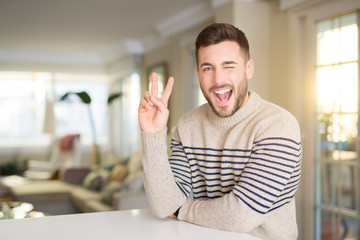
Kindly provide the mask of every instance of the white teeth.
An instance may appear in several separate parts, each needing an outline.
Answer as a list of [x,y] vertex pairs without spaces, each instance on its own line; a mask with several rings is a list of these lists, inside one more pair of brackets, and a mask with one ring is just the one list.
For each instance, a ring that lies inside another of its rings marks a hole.
[[230,91],[230,89],[222,89],[224,90],[218,90],[214,92],[217,94],[223,94]]

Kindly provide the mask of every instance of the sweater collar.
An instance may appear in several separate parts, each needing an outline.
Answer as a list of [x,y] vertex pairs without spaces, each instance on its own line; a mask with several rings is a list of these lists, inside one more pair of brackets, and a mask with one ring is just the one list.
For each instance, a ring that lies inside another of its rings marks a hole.
[[224,118],[220,117],[214,112],[209,104],[207,104],[208,106],[207,112],[211,122],[215,124],[217,126],[222,128],[231,127],[239,123],[240,122],[252,113],[258,108],[261,98],[258,94],[252,91],[249,91],[249,97],[247,102],[236,112],[231,116],[229,117]]

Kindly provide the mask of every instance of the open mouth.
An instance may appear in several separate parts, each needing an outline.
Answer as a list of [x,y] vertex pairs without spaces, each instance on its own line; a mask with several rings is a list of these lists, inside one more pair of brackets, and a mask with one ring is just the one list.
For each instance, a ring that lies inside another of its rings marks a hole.
[[219,103],[223,104],[229,101],[230,98],[232,94],[232,90],[230,89],[218,89],[220,90],[215,90],[214,93],[215,98]]

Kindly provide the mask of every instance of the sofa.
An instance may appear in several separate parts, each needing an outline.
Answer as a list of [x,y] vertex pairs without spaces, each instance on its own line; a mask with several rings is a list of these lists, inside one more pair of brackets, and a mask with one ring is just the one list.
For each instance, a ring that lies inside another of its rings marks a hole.
[[145,208],[149,208],[149,206],[143,184],[143,175],[142,171],[128,165],[120,164],[116,164],[110,168],[100,168],[78,167],[63,169],[59,172],[57,179],[47,180],[35,180],[17,176],[10,176],[2,180],[4,184],[8,189],[14,201],[31,202],[34,206],[34,210],[43,212],[49,215],[55,215],[94,212],[120,210],[124,210]]

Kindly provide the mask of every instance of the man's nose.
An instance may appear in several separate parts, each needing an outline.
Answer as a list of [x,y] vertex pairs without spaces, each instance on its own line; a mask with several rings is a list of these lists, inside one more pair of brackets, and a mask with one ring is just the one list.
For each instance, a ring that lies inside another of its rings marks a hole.
[[214,72],[214,83],[217,85],[221,85],[224,81],[224,74],[222,70],[220,69],[216,69]]

